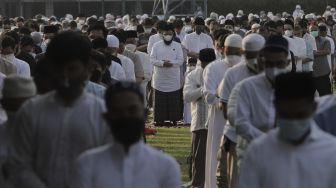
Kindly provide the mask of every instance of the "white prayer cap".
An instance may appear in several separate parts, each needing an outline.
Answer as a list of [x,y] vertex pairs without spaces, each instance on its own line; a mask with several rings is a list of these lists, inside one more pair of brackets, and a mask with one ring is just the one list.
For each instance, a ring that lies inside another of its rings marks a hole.
[[336,12],[336,9],[335,8],[331,8],[330,12],[331,11],[332,12]]
[[226,39],[224,45],[224,46],[228,47],[232,47],[241,48],[242,46],[242,37],[240,35],[236,34],[230,34]]
[[2,98],[26,98],[35,96],[37,92],[36,86],[32,78],[20,76],[18,75],[10,75],[4,79],[4,85],[2,91]]
[[222,20],[226,18],[222,15],[220,15],[219,18],[219,20]]
[[255,14],[254,17],[259,19],[260,18],[259,15]]
[[97,19],[99,18],[95,15],[90,16],[95,19]]
[[73,20],[73,16],[70,14],[66,14],[65,19],[71,21]]
[[248,20],[253,20],[254,18],[254,16],[251,12],[248,16]]
[[228,15],[227,13],[226,20],[231,20],[235,17],[234,16],[232,13],[229,13]]
[[296,9],[301,9],[301,6],[300,5],[296,5]]
[[213,19],[211,18],[207,18],[204,20],[205,24],[207,24],[209,20]]
[[112,35],[108,35],[106,41],[107,39],[108,47],[113,48],[119,48],[119,40],[116,36]]
[[252,25],[251,28],[252,29],[256,29],[260,28],[260,24],[256,23]]
[[244,14],[243,10],[239,10],[237,14],[237,17],[240,17],[244,15]]
[[245,51],[259,51],[263,48],[265,44],[265,40],[263,36],[262,36],[258,34],[252,33],[244,37],[244,39],[242,41],[242,49]]
[[31,36],[34,41],[36,45],[37,44],[41,43],[42,37],[41,33],[39,32],[33,32],[32,31]]
[[168,22],[172,23],[173,22],[176,20],[176,17],[172,15],[171,15],[168,20]]
[[217,22],[218,18],[218,14],[214,12],[211,12],[210,14],[210,18],[216,20]]
[[107,13],[105,17],[106,19],[107,20],[113,21],[114,20],[114,16],[109,13],[108,14]]
[[267,15],[267,17],[272,18],[274,16],[273,12],[268,12]]

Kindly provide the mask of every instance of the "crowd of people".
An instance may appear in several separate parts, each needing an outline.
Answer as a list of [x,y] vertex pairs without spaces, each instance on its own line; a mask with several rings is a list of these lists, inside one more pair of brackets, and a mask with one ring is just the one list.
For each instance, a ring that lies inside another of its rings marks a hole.
[[168,20],[161,20],[156,16],[116,16],[109,14],[103,17],[78,15],[75,19],[70,13],[61,18],[38,15],[31,19],[19,17],[15,18],[0,17],[0,86],[1,90],[0,127],[0,187],[7,188],[106,188],[110,187],[123,188],[178,188],[182,185],[179,165],[174,159],[144,144],[145,133],[153,131],[148,125],[147,115],[153,112],[153,127],[186,125],[190,127],[192,138],[192,172],[190,186],[194,188],[299,188],[336,188],[336,161],[333,157],[336,153],[336,130],[334,122],[336,115],[336,99],[333,95],[333,84],[335,65],[336,9],[328,6],[323,14],[306,14],[298,4],[293,14],[265,12],[245,14],[241,9],[235,15],[231,13],[225,16],[212,12],[208,18],[170,16]]

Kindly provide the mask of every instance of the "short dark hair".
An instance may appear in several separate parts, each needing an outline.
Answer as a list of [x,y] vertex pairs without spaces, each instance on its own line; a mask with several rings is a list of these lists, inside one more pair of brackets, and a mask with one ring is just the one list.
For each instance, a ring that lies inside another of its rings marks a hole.
[[276,101],[281,100],[296,100],[305,98],[312,102],[314,101],[316,88],[315,87],[313,79],[312,73],[285,73],[287,74],[282,74],[276,77],[275,83],[274,88],[275,86],[275,99]]
[[21,34],[28,35],[32,34],[31,33],[30,29],[26,27],[23,27],[18,30],[18,32]]
[[34,41],[32,37],[30,36],[23,36],[20,41],[20,45],[23,46],[30,46],[28,45],[33,46],[34,46]]
[[93,50],[94,49],[98,49],[101,48],[106,49],[108,46],[107,40],[102,38],[97,38],[91,41],[92,45]]
[[13,38],[9,36],[5,36],[2,40],[1,43],[1,47],[3,48],[7,48],[9,47],[13,49],[14,50],[16,45],[14,40]]
[[108,30],[106,28],[103,24],[93,24],[95,25],[91,25],[88,29],[87,31],[88,35],[91,31],[95,30],[99,30],[103,31],[104,38],[106,38],[108,34]]
[[76,60],[80,60],[84,65],[88,65],[89,59],[90,58],[91,46],[89,40],[81,35],[71,31],[67,31],[57,35],[52,39],[47,48],[46,52],[46,56],[51,63],[55,65],[62,66],[63,66],[71,61]]
[[284,25],[291,25],[294,29],[294,22],[292,20],[288,19],[286,19],[284,23]]
[[139,85],[133,82],[117,82],[109,87],[106,91],[105,94],[105,100],[107,109],[111,109],[112,100],[114,96],[120,93],[127,92],[131,92],[137,95],[143,104],[144,102],[144,95]]
[[98,63],[101,67],[106,68],[108,63],[107,64],[107,60],[106,56],[98,51],[94,50],[92,50],[90,56],[90,58]]
[[157,30],[162,30],[166,27],[167,23],[166,21],[161,21],[163,20],[159,21],[156,23],[156,26]]
[[174,22],[174,27],[178,29],[179,29],[183,28],[184,24],[182,20],[178,19]]
[[20,37],[17,32],[13,31],[9,31],[11,32],[8,32],[4,35],[12,37],[14,39],[15,45],[18,45],[20,41]]

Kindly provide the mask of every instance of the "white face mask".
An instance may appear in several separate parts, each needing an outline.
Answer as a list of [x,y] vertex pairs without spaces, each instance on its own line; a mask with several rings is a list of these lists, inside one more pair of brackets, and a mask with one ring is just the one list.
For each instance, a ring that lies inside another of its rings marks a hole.
[[241,56],[233,55],[229,55],[225,57],[225,58],[229,65],[231,67],[239,63],[240,61],[241,63]]
[[284,35],[288,37],[292,37],[293,35],[293,31],[291,30],[286,30]]
[[131,51],[131,52],[135,52],[137,47],[136,45],[132,44],[127,44],[125,47],[125,49]]
[[281,74],[284,74],[290,72],[288,69],[284,68],[265,68],[265,73],[268,78],[273,82],[275,82],[275,78]]
[[301,139],[302,139],[303,135],[307,133],[311,126],[312,118],[302,119],[291,120],[279,118],[278,120],[277,118],[277,125],[279,128],[279,137],[287,141],[297,141]]
[[171,35],[163,35],[163,39],[166,41],[171,41],[173,38],[173,36]]

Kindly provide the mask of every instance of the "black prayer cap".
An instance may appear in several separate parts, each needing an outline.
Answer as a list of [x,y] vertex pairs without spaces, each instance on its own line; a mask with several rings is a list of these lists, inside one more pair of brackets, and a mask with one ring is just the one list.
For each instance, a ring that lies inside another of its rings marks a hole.
[[316,89],[314,84],[313,79],[312,73],[285,73],[287,74],[282,74],[276,77],[275,84],[275,100],[294,100],[301,99],[305,98],[313,101],[315,97],[315,93]]
[[264,51],[270,51],[275,52],[282,51],[286,53],[288,53],[289,49],[288,48],[289,45],[287,39],[284,38],[284,37],[276,35],[271,35],[266,41],[265,46],[263,50]]
[[129,31],[125,31],[126,37],[127,39],[132,38],[137,38],[137,31],[133,30],[127,30]]
[[228,20],[230,19],[226,20],[225,19],[224,25],[230,25],[234,26],[235,25],[233,20]]
[[196,17],[194,23],[194,25],[205,25],[205,23],[204,19],[200,17]]
[[44,26],[44,34],[57,34],[57,33],[59,29],[57,26],[53,25],[48,25],[50,26]]
[[202,62],[206,62],[208,63],[213,61],[217,59],[216,58],[215,51],[211,48],[204,48],[206,49],[202,49],[199,54],[199,60]]

